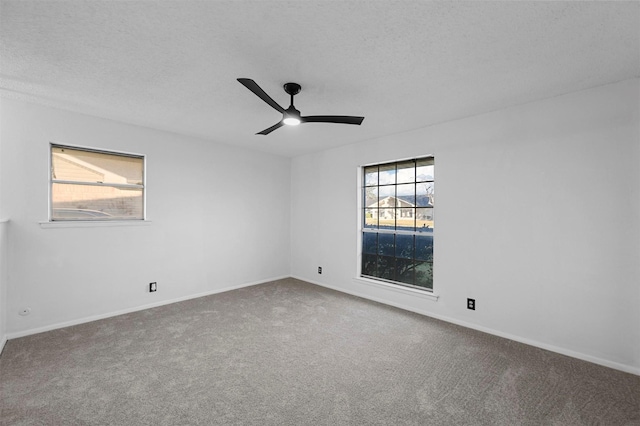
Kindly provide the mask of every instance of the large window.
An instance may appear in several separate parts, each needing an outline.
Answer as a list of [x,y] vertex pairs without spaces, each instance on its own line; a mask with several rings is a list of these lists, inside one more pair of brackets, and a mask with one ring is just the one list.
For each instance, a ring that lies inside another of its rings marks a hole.
[[433,289],[434,203],[434,157],[428,157],[363,167],[362,206],[362,253],[361,276],[429,290]]
[[143,220],[145,211],[144,204],[144,156],[57,145],[51,144],[50,200],[50,220],[55,221],[80,220]]

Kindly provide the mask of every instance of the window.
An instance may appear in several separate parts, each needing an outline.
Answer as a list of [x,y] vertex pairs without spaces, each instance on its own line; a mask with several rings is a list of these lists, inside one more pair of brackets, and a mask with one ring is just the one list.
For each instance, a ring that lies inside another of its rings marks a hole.
[[124,220],[143,220],[145,215],[144,198],[144,156],[57,145],[51,144],[50,200],[50,221],[82,220],[87,221]]
[[433,290],[434,202],[434,157],[423,158],[363,167],[362,206],[362,251],[361,276],[427,290]]

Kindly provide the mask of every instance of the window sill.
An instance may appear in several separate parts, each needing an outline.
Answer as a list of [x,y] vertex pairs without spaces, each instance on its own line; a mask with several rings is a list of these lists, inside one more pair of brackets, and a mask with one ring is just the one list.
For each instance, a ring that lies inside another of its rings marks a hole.
[[39,222],[40,227],[44,229],[59,228],[81,228],[104,227],[133,226],[149,226],[152,222],[148,220],[114,220],[112,221],[47,221]]
[[374,285],[380,287],[400,293],[407,294],[420,297],[428,300],[437,301],[439,297],[437,294],[426,290],[421,290],[403,286],[375,280],[362,277],[354,277],[353,280],[358,283],[362,283]]

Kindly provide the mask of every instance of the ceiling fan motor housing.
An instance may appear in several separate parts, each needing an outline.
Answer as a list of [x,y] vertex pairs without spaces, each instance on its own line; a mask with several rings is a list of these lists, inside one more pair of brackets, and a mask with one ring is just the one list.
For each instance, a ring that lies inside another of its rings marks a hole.
[[293,96],[294,95],[298,94],[301,90],[301,86],[296,83],[290,82],[283,85],[284,89],[286,93]]

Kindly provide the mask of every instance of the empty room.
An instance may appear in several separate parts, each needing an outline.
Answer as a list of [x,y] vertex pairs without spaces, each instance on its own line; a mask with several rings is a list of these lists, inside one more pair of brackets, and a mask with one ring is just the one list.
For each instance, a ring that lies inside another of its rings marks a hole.
[[571,1],[160,1],[0,0],[0,425],[640,425],[640,2]]

